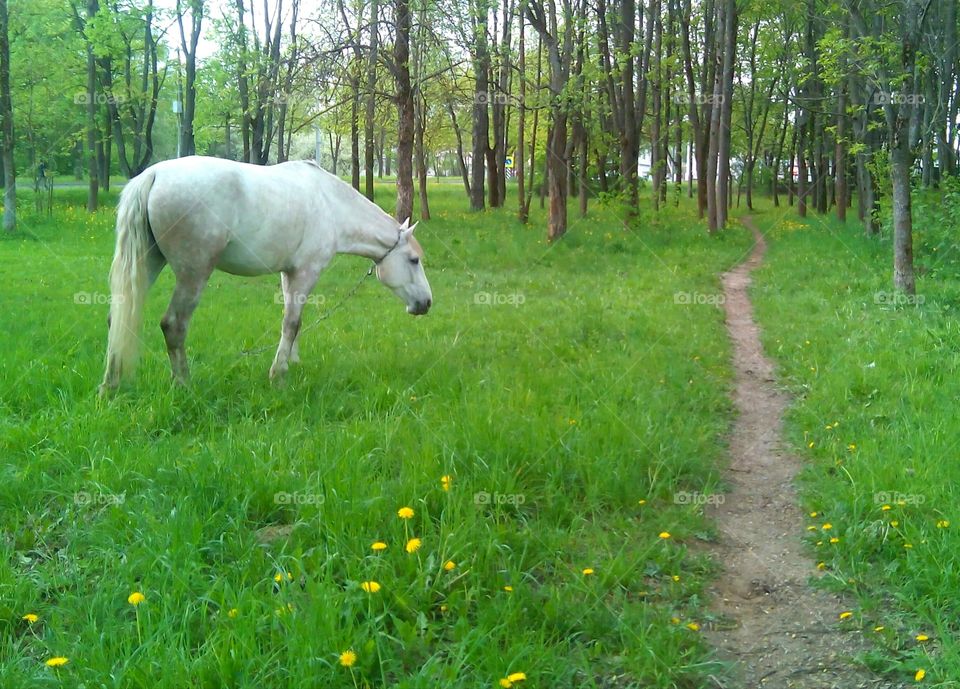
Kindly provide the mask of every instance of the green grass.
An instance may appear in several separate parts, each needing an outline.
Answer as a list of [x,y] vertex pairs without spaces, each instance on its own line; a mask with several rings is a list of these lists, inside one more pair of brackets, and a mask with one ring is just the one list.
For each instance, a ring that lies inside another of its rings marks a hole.
[[[26,236],[0,240],[0,370],[0,524],[0,683],[5,689],[84,686],[150,688],[493,687],[510,672],[526,672],[526,687],[702,687],[718,667],[691,622],[704,622],[703,589],[712,567],[687,546],[711,533],[697,506],[674,504],[677,491],[715,491],[731,412],[729,350],[719,309],[708,304],[678,305],[678,293],[716,294],[718,273],[743,257],[750,238],[739,228],[711,240],[686,206],[656,218],[645,212],[635,233],[623,233],[612,209],[597,207],[554,247],[544,244],[544,216],[537,209],[528,228],[518,224],[511,209],[468,214],[460,188],[433,191],[434,219],[418,227],[436,303],[428,317],[415,319],[373,279],[336,314],[302,336],[302,361],[281,390],[266,382],[272,350],[245,357],[241,350],[276,344],[280,321],[276,278],[246,279],[217,274],[204,295],[187,339],[194,381],[188,389],[172,386],[158,323],[173,282],[165,273],[151,294],[138,381],[107,403],[95,398],[104,360],[106,275],[113,247],[111,207],[87,217],[81,189],[61,191],[53,222],[21,213]],[[368,267],[360,258],[340,257],[322,278],[303,322],[309,324],[346,292]],[[338,665],[338,654],[350,648],[359,655],[352,672]],[[282,527],[290,531],[264,544],[263,529]],[[70,658],[59,671],[43,665],[53,655]],[[415,555],[403,550],[411,535],[424,541]],[[380,582],[378,594],[364,593],[360,581]],[[147,597],[136,609],[126,599],[136,590]],[[409,522],[397,518],[402,505],[416,510]],[[369,549],[376,539],[390,544],[381,555]]]
[[[758,273],[753,290],[767,350],[775,357],[794,401],[788,420],[788,438],[807,463],[801,479],[804,508],[811,514],[810,549],[826,569],[824,585],[854,593],[859,605],[851,622],[879,645],[868,661],[876,668],[910,681],[918,668],[927,670],[926,684],[939,687],[960,687],[960,649],[956,637],[960,615],[960,574],[956,554],[960,548],[960,462],[960,427],[956,400],[960,394],[957,308],[960,303],[960,276],[956,226],[935,210],[940,202],[932,197],[917,204],[918,304],[891,292],[891,247],[889,237],[865,238],[854,216],[845,227],[832,218],[797,219],[794,211],[767,209],[756,216],[758,224],[772,239],[767,261]],[[831,545],[821,525],[833,524],[829,534],[841,540]],[[929,641],[916,641],[919,634],[928,635]]]

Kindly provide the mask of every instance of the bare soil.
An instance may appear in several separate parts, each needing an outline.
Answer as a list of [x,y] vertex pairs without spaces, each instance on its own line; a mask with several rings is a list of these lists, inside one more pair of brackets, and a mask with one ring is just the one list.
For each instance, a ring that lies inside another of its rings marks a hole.
[[711,506],[708,513],[717,525],[721,537],[711,551],[724,570],[712,587],[713,608],[720,621],[705,632],[721,658],[733,664],[732,678],[714,679],[722,689],[880,689],[904,686],[874,674],[855,659],[870,648],[861,631],[838,619],[849,604],[843,598],[811,586],[811,580],[822,574],[804,551],[801,537],[805,529],[804,513],[798,508],[794,480],[801,463],[785,449],[782,438],[782,417],[789,400],[776,386],[774,366],[763,352],[748,292],[751,271],[761,264],[767,246],[748,216],[742,222],[756,237],[750,258],[722,276],[727,328],[734,347],[735,385],[733,397],[738,414],[730,440],[729,490],[722,505]]

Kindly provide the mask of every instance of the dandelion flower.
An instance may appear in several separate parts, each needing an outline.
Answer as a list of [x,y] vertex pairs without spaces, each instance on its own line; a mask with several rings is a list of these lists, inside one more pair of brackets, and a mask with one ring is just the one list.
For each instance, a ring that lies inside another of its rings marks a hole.
[[827,530],[831,530],[832,528],[832,524],[830,523],[824,523],[821,528],[826,531]]
[[22,616],[22,619],[26,621],[30,624],[36,623],[39,619],[38,615],[31,613],[29,613]]
[[61,667],[65,665],[69,662],[69,659],[65,657],[52,657],[45,662],[46,667]]
[[505,585],[503,588],[503,590],[509,593],[509,592],[513,592],[513,587],[509,585]]
[[387,544],[383,542],[378,541],[371,544],[371,549],[376,552],[382,551],[387,549]]
[[945,528],[949,527],[949,521],[947,520],[939,520],[936,524],[937,529],[938,528]]
[[456,564],[453,560],[449,560],[444,563],[443,568],[444,570],[449,572],[456,568]]
[[582,570],[582,574],[586,576],[589,576],[594,574],[594,569],[592,568],[585,568]]
[[339,655],[339,662],[341,666],[349,668],[353,666],[357,659],[356,653],[352,650],[346,650]]
[[852,617],[853,613],[849,611],[846,611],[839,614],[839,619],[842,620]]
[[700,629],[700,625],[695,622],[691,622],[686,625],[686,627],[692,631],[699,631]]
[[879,626],[874,627],[873,631],[878,633],[883,631],[885,628],[885,627],[881,625],[877,625]]
[[233,619],[237,617],[240,611],[236,608],[231,608],[227,613],[228,618]]
[[926,672],[924,669],[918,669],[915,674],[915,678],[914,676],[915,681],[919,682],[921,681],[925,678]]
[[399,518],[404,519],[411,519],[415,514],[413,509],[405,506],[399,509],[397,513]]
[[508,674],[507,678],[511,683],[516,682],[525,681],[527,678],[526,674],[522,672],[517,672]]
[[138,606],[140,604],[145,601],[145,597],[143,593],[137,591],[132,593],[128,597],[128,603],[134,606]]
[[370,593],[377,593],[381,590],[381,586],[378,582],[374,581],[365,581],[361,583],[361,587],[365,592]]
[[898,520],[894,520],[890,522],[890,526],[894,528],[896,528],[899,526],[899,522]]
[[921,633],[921,634],[916,635],[915,639],[919,642],[924,642],[929,640],[929,637],[926,635]]
[[449,491],[451,487],[453,481],[453,477],[449,475],[445,475],[440,478],[443,491]]
[[664,531],[659,534],[659,538],[665,540],[671,538],[671,534],[668,532]]
[[647,501],[644,499],[640,499],[638,502],[639,505],[645,505]]
[[406,544],[405,548],[407,553],[414,553],[421,548],[422,542],[420,538],[410,538]]
[[832,544],[835,544],[839,542],[840,540],[840,539],[836,537],[832,537],[829,542]]
[[812,518],[816,518],[818,516],[818,512],[815,511],[810,513],[810,517]]
[[808,531],[816,531],[818,530],[816,526],[814,525],[809,525],[807,528]]
[[504,688],[505,689],[509,689],[511,688],[513,683],[507,678],[501,678],[499,681],[499,686]]
[[892,509],[891,505],[887,504],[884,504],[881,508],[882,511],[888,511]]
[[826,566],[825,562],[818,562],[816,566],[818,570],[825,570]]
[[675,582],[679,582],[681,578],[679,575],[672,575],[672,580]]

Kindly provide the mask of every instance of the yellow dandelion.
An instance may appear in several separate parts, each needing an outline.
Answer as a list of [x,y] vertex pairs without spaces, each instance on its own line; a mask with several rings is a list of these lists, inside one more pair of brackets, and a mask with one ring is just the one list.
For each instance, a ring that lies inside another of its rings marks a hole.
[[401,507],[397,513],[399,518],[404,519],[411,519],[415,514],[413,509],[409,507]]
[[513,587],[509,585],[505,585],[504,587],[503,585],[503,590],[507,592],[513,592]]
[[239,612],[240,611],[236,608],[231,608],[227,613],[228,618],[234,619],[238,616]]
[[814,446],[814,442],[812,441],[811,440],[808,444],[808,448],[811,448],[811,450]]
[[671,617],[670,622],[671,620],[671,623],[676,625],[680,624],[681,620],[677,617]]
[[698,623],[694,622],[690,622],[685,626],[689,629],[693,631],[698,631],[700,630],[700,626]]
[[421,548],[422,542],[420,538],[412,538],[407,541],[405,546],[406,552],[411,554],[415,552]]
[[924,669],[918,669],[915,674],[915,678],[914,676],[915,681],[919,682],[921,681],[925,678],[926,672]]
[[915,639],[919,642],[924,642],[929,640],[929,637],[925,634],[920,634],[916,635]]
[[134,606],[138,606],[140,604],[145,601],[145,597],[143,593],[137,591],[132,593],[128,597],[128,603]]
[[443,568],[444,570],[449,572],[456,568],[456,564],[453,560],[449,560],[444,563]]
[[812,518],[816,518],[817,517],[819,513],[815,511],[812,511],[809,516]]
[[378,582],[374,581],[365,581],[361,583],[361,587],[365,592],[370,593],[377,593],[381,590],[381,586]]
[[852,452],[856,450],[857,449],[857,445],[853,443],[852,443],[847,446],[847,449]]
[[936,522],[936,527],[941,529],[950,527],[949,526],[949,521],[947,520],[940,520]]
[[444,604],[440,606],[440,612],[443,613],[447,612],[448,608],[448,606]]
[[888,511],[892,509],[891,505],[887,504],[884,504],[881,508],[882,511]]
[[890,526],[894,528],[895,528],[899,526],[899,522],[898,520],[894,520],[890,522]]
[[664,531],[659,534],[659,538],[665,540],[671,538],[671,534],[668,532]]
[[646,499],[640,499],[638,502],[639,505],[645,505],[647,501]]
[[818,562],[816,566],[818,570],[825,570],[826,566],[825,562]]
[[357,659],[357,654],[351,649],[342,652],[339,656],[339,662],[341,666],[349,668],[353,666]]
[[807,528],[808,531],[816,531],[819,529],[814,525],[809,525]]
[[840,620],[844,620],[849,618],[852,617],[853,613],[849,611],[844,611],[839,614],[839,618]]
[[387,544],[383,542],[378,541],[371,544],[371,549],[376,552],[382,551],[388,548]]
[[589,576],[594,574],[595,570],[592,568],[584,568],[581,573],[585,576]]
[[826,531],[827,530],[831,530],[832,528],[832,524],[830,523],[824,523],[821,528]]
[[499,681],[499,686],[504,688],[505,689],[509,689],[511,688],[513,683],[507,678],[501,678]]
[[873,631],[878,633],[883,631],[886,628],[882,625],[877,625],[879,626],[874,627]]
[[449,491],[451,487],[453,481],[453,477],[449,475],[445,475],[440,478],[443,491]]
[[26,621],[30,624],[36,623],[39,619],[38,615],[31,613],[23,615],[21,619]]
[[508,674],[507,678],[511,683],[516,682],[525,681],[527,678],[526,674],[522,672],[517,672]]
[[69,662],[69,658],[57,656],[59,657],[52,657],[45,662],[46,667],[61,667],[65,665]]
[[905,543],[904,546],[904,548],[908,549],[912,549],[913,547],[914,546],[910,543]]
[[681,578],[679,575],[672,575],[672,580],[675,582],[679,582]]

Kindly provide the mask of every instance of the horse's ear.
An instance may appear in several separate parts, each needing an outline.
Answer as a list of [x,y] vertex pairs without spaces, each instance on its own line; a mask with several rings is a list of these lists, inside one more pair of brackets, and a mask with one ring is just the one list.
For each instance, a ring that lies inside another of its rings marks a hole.
[[410,219],[409,217],[403,221],[400,226],[401,231],[402,230],[407,230],[409,227],[409,223]]
[[411,226],[409,228],[409,233],[412,235],[418,223],[419,222],[415,223]]

